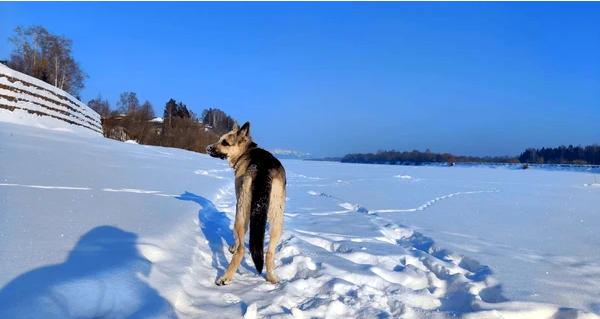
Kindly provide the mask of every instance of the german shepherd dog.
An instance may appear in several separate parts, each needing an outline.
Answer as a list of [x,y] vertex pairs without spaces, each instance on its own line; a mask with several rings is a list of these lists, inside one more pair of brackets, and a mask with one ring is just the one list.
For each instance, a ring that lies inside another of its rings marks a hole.
[[253,141],[250,135],[250,123],[246,122],[240,129],[236,123],[232,130],[224,135],[215,143],[207,147],[207,152],[210,156],[222,159],[227,159],[235,174],[235,188],[237,201],[234,228],[235,242],[229,249],[233,256],[231,261],[224,275],[216,281],[217,285],[229,285],[244,255],[244,237],[249,225],[249,246],[253,262],[258,273],[262,273],[264,260],[263,250],[266,224],[269,220],[269,232],[270,238],[266,254],[266,280],[272,283],[277,283],[278,279],[274,272],[274,254],[283,229],[283,216],[286,194],[286,175],[282,164],[269,152],[258,147]]

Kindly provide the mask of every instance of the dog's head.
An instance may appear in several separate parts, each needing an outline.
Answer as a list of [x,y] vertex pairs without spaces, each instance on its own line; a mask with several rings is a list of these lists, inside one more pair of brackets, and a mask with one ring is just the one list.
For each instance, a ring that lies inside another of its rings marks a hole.
[[231,131],[221,136],[217,142],[208,146],[206,150],[209,155],[217,158],[230,160],[238,157],[247,151],[248,147],[257,145],[253,143],[249,130],[251,123],[247,122],[239,129],[236,123]]

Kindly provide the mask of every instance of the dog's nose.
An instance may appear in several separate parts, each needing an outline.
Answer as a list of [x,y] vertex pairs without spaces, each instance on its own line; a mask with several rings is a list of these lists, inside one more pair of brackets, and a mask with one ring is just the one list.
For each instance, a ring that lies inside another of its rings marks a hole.
[[213,145],[210,145],[206,147],[206,151],[207,153],[211,153],[213,150]]

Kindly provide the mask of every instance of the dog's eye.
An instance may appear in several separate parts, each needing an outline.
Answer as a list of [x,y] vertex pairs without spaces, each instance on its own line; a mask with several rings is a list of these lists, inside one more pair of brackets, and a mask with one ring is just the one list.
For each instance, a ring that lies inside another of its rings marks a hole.
[[223,140],[221,144],[224,146],[229,146],[229,143],[225,140]]

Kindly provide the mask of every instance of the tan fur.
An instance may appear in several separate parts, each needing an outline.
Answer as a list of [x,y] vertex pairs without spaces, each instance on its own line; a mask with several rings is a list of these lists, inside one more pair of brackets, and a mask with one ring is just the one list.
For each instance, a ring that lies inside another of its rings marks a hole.
[[274,258],[275,251],[283,230],[283,216],[286,196],[285,185],[285,177],[282,176],[281,171],[275,171],[272,176],[272,181],[270,197],[270,203],[268,213],[268,220],[270,227],[270,232],[268,248],[266,254],[266,258],[267,280],[272,283],[277,283],[278,279],[274,272],[275,267]]
[[[234,169],[236,197],[237,201],[234,228],[235,242],[229,249],[233,254],[232,259],[225,273],[216,283],[222,285],[231,283],[233,277],[244,255],[244,237],[248,229],[252,196],[252,181],[256,174],[253,167],[249,167],[250,159],[247,152],[253,143],[249,133],[249,123],[246,123],[242,128],[234,127],[232,131],[223,135],[218,142],[209,146],[209,152],[214,151],[225,155],[230,165]],[[275,251],[283,229],[283,216],[286,195],[285,186],[285,172],[282,168],[270,170],[271,178],[271,191],[269,195],[269,206],[267,220],[270,226],[269,242],[265,260],[267,272],[266,279],[272,283],[277,283],[278,279],[274,272],[275,266],[274,259]],[[229,145],[223,145],[224,140]]]

